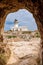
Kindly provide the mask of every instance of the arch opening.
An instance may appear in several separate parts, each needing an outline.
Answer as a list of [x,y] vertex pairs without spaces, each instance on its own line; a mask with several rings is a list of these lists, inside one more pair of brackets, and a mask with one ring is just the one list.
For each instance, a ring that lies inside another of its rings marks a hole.
[[[37,31],[38,29],[36,22],[32,14],[32,12],[31,14],[28,10],[24,9],[19,9],[19,10],[13,13],[8,14],[7,18],[6,19],[4,27],[5,25],[4,30],[4,31],[11,30],[11,32],[14,28],[15,23],[14,23],[16,19],[18,21],[17,25],[18,29],[20,27],[24,27],[25,29],[25,25],[27,27],[28,31]],[[40,33],[39,32],[39,34],[40,34]]]
[[[18,23],[20,25],[21,22],[22,22],[22,24],[26,25],[26,26],[32,26],[27,28],[31,28],[29,30],[32,30],[33,31],[38,29],[37,26],[36,22],[33,16],[32,13],[29,12],[28,10],[25,9],[19,9],[18,11],[12,13],[10,13],[7,16],[5,21],[4,30],[7,30],[5,28],[7,23],[8,24],[9,23],[10,24],[10,22],[14,24],[14,20],[17,19],[20,22]],[[24,22],[27,22],[27,24],[30,24],[30,25],[26,25]],[[33,23],[33,24],[30,24],[30,23]],[[10,26],[8,30],[10,29]],[[30,23],[28,23],[30,21]],[[33,26],[33,29],[32,29]],[[25,21],[23,22],[23,21]],[[31,22],[32,21],[32,22]],[[35,23],[35,24],[34,23]],[[14,25],[13,25],[14,26]]]

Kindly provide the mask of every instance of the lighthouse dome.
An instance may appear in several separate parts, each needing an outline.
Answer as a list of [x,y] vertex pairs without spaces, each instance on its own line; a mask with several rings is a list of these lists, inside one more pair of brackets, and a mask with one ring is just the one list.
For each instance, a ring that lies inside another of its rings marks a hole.
[[19,20],[15,19],[14,24],[18,23],[18,21]]

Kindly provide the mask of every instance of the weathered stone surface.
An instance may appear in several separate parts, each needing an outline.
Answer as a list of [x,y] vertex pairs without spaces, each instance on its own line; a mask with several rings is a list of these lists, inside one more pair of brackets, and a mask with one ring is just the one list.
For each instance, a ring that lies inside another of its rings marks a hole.
[[33,15],[36,21],[39,31],[41,35],[42,43],[42,48],[43,46],[43,0],[0,0],[0,42],[3,42],[1,38],[2,37],[3,38],[1,35],[3,34],[2,31],[4,27],[5,19],[8,13],[14,12],[18,10],[19,9],[24,9],[24,8],[31,12]]
[[8,42],[7,44],[11,51],[11,55],[7,63],[7,65],[41,65],[40,63],[41,57],[40,56],[40,52],[41,48],[40,50],[41,46],[40,41],[42,39],[38,38],[35,38],[33,39],[28,42],[29,41],[24,41],[12,42]]

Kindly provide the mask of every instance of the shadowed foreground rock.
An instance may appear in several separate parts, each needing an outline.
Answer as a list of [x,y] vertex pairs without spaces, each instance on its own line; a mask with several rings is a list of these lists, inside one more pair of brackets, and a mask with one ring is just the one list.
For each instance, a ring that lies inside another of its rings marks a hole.
[[9,58],[11,53],[10,50],[6,45],[7,44],[0,44],[0,65],[6,65],[7,62]]

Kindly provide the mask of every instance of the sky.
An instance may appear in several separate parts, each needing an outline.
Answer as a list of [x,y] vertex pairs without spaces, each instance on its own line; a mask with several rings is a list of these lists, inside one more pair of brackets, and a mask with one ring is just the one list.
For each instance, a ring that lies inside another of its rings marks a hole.
[[21,26],[25,26],[30,30],[32,31],[37,30],[37,26],[35,20],[33,16],[28,10],[24,9],[21,9],[17,11],[12,13],[9,13],[6,18],[4,28],[5,31],[10,30],[14,25],[14,21],[16,18],[19,22],[18,25]]

